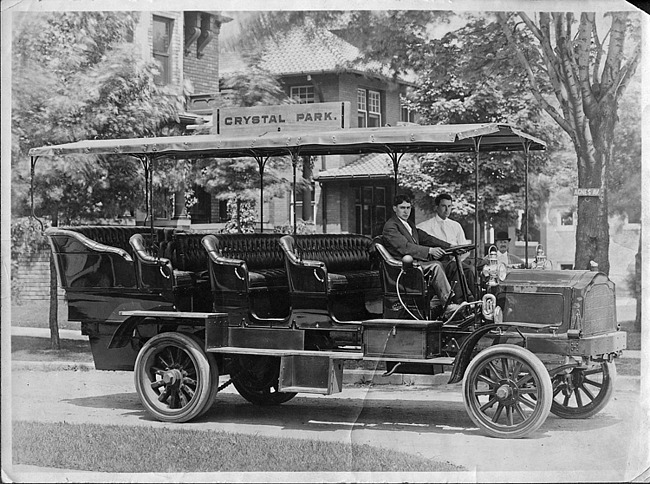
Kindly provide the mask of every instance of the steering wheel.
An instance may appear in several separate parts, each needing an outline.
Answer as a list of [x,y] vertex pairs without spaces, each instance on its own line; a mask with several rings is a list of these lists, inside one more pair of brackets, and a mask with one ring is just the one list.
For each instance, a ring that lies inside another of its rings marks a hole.
[[475,249],[475,248],[474,244],[465,244],[463,245],[458,245],[449,247],[445,249],[445,254],[448,255],[456,255],[456,254],[460,255],[464,253]]

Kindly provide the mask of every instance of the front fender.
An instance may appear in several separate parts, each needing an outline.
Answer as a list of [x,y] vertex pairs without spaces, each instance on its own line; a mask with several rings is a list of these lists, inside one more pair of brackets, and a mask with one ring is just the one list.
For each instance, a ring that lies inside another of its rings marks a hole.
[[464,375],[464,372],[468,365],[472,357],[472,353],[476,345],[481,338],[494,329],[505,327],[513,327],[522,326],[522,323],[505,323],[503,322],[498,324],[490,324],[482,327],[469,335],[463,342],[455,359],[450,378],[448,383],[456,383],[461,381]]

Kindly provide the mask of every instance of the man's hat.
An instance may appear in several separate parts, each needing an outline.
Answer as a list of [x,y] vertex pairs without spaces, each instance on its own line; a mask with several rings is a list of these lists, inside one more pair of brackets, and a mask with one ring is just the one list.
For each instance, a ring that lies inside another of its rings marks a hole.
[[496,233],[495,242],[501,240],[505,240],[509,241],[511,240],[507,232],[503,231],[500,231]]

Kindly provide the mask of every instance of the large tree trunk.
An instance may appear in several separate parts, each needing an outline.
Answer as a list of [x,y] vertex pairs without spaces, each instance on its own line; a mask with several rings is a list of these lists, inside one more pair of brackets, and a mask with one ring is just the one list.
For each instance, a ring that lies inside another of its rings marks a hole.
[[549,102],[542,90],[531,64],[514,34],[517,26],[509,24],[508,15],[502,13],[497,16],[509,43],[526,71],[533,95],[540,105],[572,139],[578,159],[578,188],[599,188],[599,196],[582,196],[578,198],[578,216],[575,263],[576,269],[589,269],[591,261],[597,263],[600,271],[609,274],[609,233],[606,182],[619,100],[636,70],[640,59],[640,42],[636,42],[624,64],[625,42],[628,35],[628,12],[619,12],[610,14],[611,28],[605,36],[607,43],[598,36],[595,13],[582,12],[578,23],[574,13],[539,12],[537,23],[524,12],[519,12],[519,16],[540,44],[536,47],[541,61],[537,68],[550,83],[556,103]]
[[59,333],[58,318],[58,303],[57,278],[56,269],[54,261],[54,254],[50,254],[50,297],[49,320],[49,324],[51,339],[51,349],[61,349]]
[[641,332],[641,327],[642,295],[642,276],[641,272],[642,268],[642,230],[639,234],[639,244],[638,251],[635,258],[635,286],[634,295],[636,299],[636,315],[634,327],[635,332]]
[[[49,323],[51,344],[51,348],[59,350],[61,348],[60,343],[58,320],[58,287],[56,269],[54,259],[54,255],[50,250],[50,296],[49,319]],[[52,226],[58,226],[58,211],[55,210],[52,215]]]
[[604,181],[606,177],[603,172],[602,163],[598,161],[586,162],[584,152],[578,152],[578,184],[580,188],[600,188],[600,196],[578,196],[576,238],[575,269],[590,270],[592,261],[598,264],[598,269],[605,274],[609,274],[609,226],[607,212],[607,194]]

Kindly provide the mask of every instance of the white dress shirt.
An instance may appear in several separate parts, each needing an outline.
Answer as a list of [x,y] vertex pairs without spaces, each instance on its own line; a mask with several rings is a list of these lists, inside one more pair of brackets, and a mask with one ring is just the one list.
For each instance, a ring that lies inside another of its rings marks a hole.
[[[462,226],[456,221],[449,219],[442,219],[437,213],[432,218],[424,221],[417,225],[419,229],[423,230],[431,235],[447,242],[453,246],[460,245],[464,245],[469,243],[465,236]],[[461,261],[468,257],[469,253],[466,253],[461,256]]]
[[508,267],[509,263],[509,259],[507,250],[505,253],[504,253],[497,251],[497,263],[501,263]]
[[433,218],[424,221],[417,225],[417,227],[426,232],[453,245],[463,245],[468,243],[461,225],[457,222],[448,218],[443,220],[436,213]]

